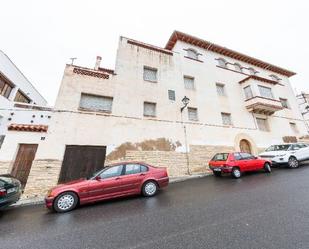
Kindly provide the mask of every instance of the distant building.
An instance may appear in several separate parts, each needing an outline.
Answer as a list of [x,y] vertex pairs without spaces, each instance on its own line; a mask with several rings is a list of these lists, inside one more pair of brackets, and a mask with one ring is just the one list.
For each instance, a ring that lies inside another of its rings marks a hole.
[[296,96],[299,107],[300,110],[303,117],[306,122],[308,133],[309,131],[309,94],[304,92],[301,93]]
[[[217,152],[240,151],[250,152],[256,154],[273,143],[283,142],[287,136],[296,138],[308,133],[288,78],[296,73],[207,41],[175,30],[164,48],[155,46],[124,37],[120,37],[115,70],[100,68],[101,57],[98,57],[94,68],[71,65],[66,66],[46,139],[40,142],[26,185],[25,194],[30,196],[44,195],[47,189],[58,183],[86,176],[103,167],[104,164],[122,160],[140,160],[159,166],[166,166],[171,176],[199,173],[207,171],[209,159]],[[185,96],[190,100],[184,109],[185,100]],[[6,165],[0,163],[0,167],[5,170]]]

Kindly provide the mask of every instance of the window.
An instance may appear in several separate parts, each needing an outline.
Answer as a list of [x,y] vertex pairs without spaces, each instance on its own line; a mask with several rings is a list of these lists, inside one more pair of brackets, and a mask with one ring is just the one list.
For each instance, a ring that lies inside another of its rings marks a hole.
[[100,176],[103,179],[115,177],[120,176],[122,174],[123,166],[124,165],[117,165],[119,166],[115,166],[108,168],[101,173]]
[[157,82],[157,69],[148,67],[144,67],[143,78],[146,81]]
[[232,125],[231,114],[229,113],[221,113],[221,114],[223,125]]
[[192,121],[197,121],[198,119],[198,117],[197,108],[194,108],[188,107],[188,119]]
[[5,135],[0,135],[0,150],[1,148],[1,147],[4,141],[5,137]]
[[281,103],[282,107],[286,108],[290,108],[289,107],[287,99],[281,98],[279,98],[279,99]]
[[126,167],[125,174],[127,175],[132,174],[136,174],[141,172],[140,165],[138,164],[127,164]]
[[248,68],[249,73],[250,75],[254,75],[258,72],[256,70],[250,67],[251,68]]
[[262,97],[273,99],[274,98],[272,93],[271,88],[266,87],[258,85],[260,86],[258,86],[260,94]]
[[242,158],[240,154],[241,153],[234,153],[234,156],[235,160],[241,160]]
[[269,131],[269,129],[268,124],[266,119],[260,118],[256,118],[258,129],[262,131]]
[[225,68],[227,68],[227,64],[225,60],[226,59],[221,58],[217,59],[218,61],[218,66]]
[[225,92],[225,88],[224,84],[217,83],[216,85],[217,93],[219,96],[226,96]]
[[198,54],[196,50],[192,49],[187,49],[187,57],[191,58],[192,59],[198,60]]
[[270,75],[269,75],[271,79],[278,82],[280,79],[277,75],[272,75],[274,74]]
[[210,160],[213,161],[226,161],[229,155],[229,153],[218,153]]
[[186,89],[192,89],[196,88],[194,86],[194,78],[189,76],[184,76],[184,84]]
[[169,100],[171,100],[175,101],[175,91],[173,90],[168,90],[168,96]]
[[253,98],[253,94],[252,91],[251,86],[248,86],[244,88],[244,91],[246,100],[249,99]]
[[241,72],[242,72],[242,68],[240,64],[236,63],[234,65],[236,71]]
[[80,104],[80,108],[93,111],[98,111],[111,112],[112,110],[112,106],[113,98],[111,97],[100,96],[96,95],[86,94],[82,93],[81,96]]
[[252,155],[248,153],[245,153],[241,152],[240,155],[242,160],[251,160],[256,158]]
[[15,96],[14,101],[17,102],[26,103],[30,103],[31,101],[28,97],[19,90],[18,90]]
[[296,123],[294,123],[290,122],[290,126],[293,132],[295,133],[299,133],[298,127],[297,127]]
[[5,98],[9,98],[10,95],[13,88],[13,86],[7,82],[0,74],[0,95],[4,96]]
[[156,103],[144,102],[144,116],[150,116],[155,117],[156,115]]

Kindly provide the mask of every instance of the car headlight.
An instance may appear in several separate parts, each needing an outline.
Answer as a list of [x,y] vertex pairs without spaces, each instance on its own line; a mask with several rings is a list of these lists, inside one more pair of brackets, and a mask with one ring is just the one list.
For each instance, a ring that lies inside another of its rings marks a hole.
[[49,191],[48,189],[47,196],[48,197],[52,197],[52,189],[50,189]]

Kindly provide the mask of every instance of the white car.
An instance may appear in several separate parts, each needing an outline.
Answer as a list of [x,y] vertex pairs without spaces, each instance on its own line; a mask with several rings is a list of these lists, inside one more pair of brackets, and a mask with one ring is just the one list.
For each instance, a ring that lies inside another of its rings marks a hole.
[[282,165],[286,164],[291,168],[296,168],[299,166],[299,162],[309,160],[309,145],[304,143],[291,143],[287,144],[281,144],[273,145],[268,148],[264,152],[259,155],[262,158],[271,160],[273,165]]

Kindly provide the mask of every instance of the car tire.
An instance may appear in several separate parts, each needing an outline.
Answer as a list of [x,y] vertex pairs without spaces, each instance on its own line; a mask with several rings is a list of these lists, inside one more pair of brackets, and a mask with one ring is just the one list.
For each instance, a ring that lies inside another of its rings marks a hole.
[[267,173],[271,173],[272,169],[271,171],[271,167],[270,163],[266,162],[264,165],[264,171]]
[[151,197],[155,195],[158,191],[158,184],[154,181],[148,181],[144,183],[142,187],[142,192],[143,196],[147,197]]
[[233,168],[231,173],[233,178],[237,178],[236,179],[241,177],[242,174],[239,168],[237,167],[235,167]]
[[223,176],[222,175],[222,173],[218,171],[213,171],[214,176],[219,177]]
[[68,212],[72,210],[77,206],[79,199],[77,195],[73,192],[64,192],[57,196],[53,204],[53,209],[57,212],[61,213]]
[[299,163],[296,157],[292,156],[291,156],[288,161],[288,164],[289,168],[298,168],[299,167]]

